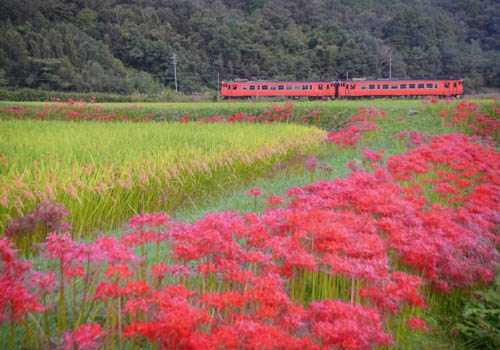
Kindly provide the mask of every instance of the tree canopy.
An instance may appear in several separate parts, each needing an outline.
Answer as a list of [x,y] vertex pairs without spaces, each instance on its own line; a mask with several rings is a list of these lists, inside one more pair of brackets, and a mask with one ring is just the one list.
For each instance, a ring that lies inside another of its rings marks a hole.
[[389,57],[392,57],[392,76],[402,78],[435,78],[464,77],[469,88],[476,90],[486,87],[500,88],[500,2],[493,0],[351,0],[62,0],[1,0],[0,8],[0,85],[15,88],[25,87],[64,91],[131,93],[153,93],[160,90],[162,86],[173,87],[174,76],[172,54],[176,53],[179,90],[188,93],[217,88],[217,72],[222,79],[247,78],[272,79],[344,79],[347,73],[352,77],[382,78],[389,76]]

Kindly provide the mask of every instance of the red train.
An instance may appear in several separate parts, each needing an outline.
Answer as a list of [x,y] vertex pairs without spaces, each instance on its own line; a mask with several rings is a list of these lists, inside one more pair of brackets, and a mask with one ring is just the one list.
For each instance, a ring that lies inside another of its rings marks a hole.
[[463,94],[463,79],[435,80],[426,79],[398,80],[391,79],[387,80],[357,80],[335,81],[274,81],[258,80],[254,81],[246,80],[222,81],[221,90],[222,99],[235,99],[267,97],[326,99],[363,98],[378,97],[382,98],[431,96],[460,98]]

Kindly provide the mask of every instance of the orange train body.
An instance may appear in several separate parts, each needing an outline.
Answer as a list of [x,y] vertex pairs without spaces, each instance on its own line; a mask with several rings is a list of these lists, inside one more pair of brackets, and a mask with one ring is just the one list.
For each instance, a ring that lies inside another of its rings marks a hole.
[[378,80],[316,81],[292,81],[246,80],[222,81],[221,88],[221,96],[225,99],[236,99],[266,97],[300,98],[321,99],[365,98],[374,97],[411,97],[428,96],[451,97],[461,97],[463,93],[463,79],[434,80],[430,79],[409,79],[387,80]]

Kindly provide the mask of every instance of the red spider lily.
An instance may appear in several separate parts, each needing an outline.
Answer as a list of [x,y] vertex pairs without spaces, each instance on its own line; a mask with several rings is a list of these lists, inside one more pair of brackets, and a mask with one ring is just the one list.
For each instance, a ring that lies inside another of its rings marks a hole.
[[[32,270],[32,263],[23,261],[16,258],[16,251],[11,249],[13,243],[4,237],[0,239],[0,254],[1,258],[0,265],[0,287],[3,291],[0,294],[0,321],[21,322],[24,316],[28,313],[36,313],[45,311],[47,309],[41,305],[38,299],[39,295],[33,293],[31,289],[43,278],[40,274],[35,274]],[[43,288],[44,285],[37,284]]]
[[244,295],[238,292],[229,291],[231,292],[217,293],[203,293],[197,303],[202,304],[206,307],[212,307],[216,309],[221,312],[228,310],[233,310],[240,309],[248,302]]
[[96,288],[96,292],[93,297],[93,299],[104,301],[106,301],[112,298],[116,298],[121,297],[127,294],[128,292],[127,288],[123,287],[117,282],[110,283],[106,281],[101,281]]
[[190,337],[197,335],[197,328],[200,324],[209,323],[211,318],[206,311],[190,305],[188,299],[194,294],[187,290],[184,286],[170,286],[162,291],[155,291],[149,301],[150,304],[155,305],[161,310],[155,319],[149,322],[145,321],[137,322],[133,322],[125,328],[125,336],[129,337],[141,335],[153,341],[159,339],[164,347],[169,348],[190,349]]
[[68,281],[71,285],[72,280],[76,277],[79,276],[86,279],[87,275],[85,273],[85,269],[83,266],[79,265],[66,265],[64,268],[64,274],[68,280]]
[[132,217],[129,222],[129,227],[136,230],[146,229],[149,227],[155,227],[164,226],[168,224],[171,220],[169,215],[164,213],[157,213],[153,214],[146,214]]
[[407,275],[403,272],[393,272],[387,280],[381,280],[372,286],[364,287],[360,290],[361,297],[369,299],[376,303],[377,307],[382,310],[388,310],[393,313],[397,312],[399,307],[406,302],[411,305],[418,306],[422,308],[426,307],[424,300],[419,295],[417,288],[423,284],[423,282],[419,277]]
[[5,237],[1,237],[3,238],[0,238],[0,251],[1,255],[0,255],[2,263],[9,263],[13,261],[15,257],[16,253],[16,251],[10,248],[12,248],[14,244],[14,243]]
[[72,240],[70,233],[66,232],[61,234],[54,232],[47,236],[47,242],[41,245],[44,249],[44,255],[51,259],[58,259],[65,264],[73,262],[76,255],[75,252],[77,250],[78,244]]
[[413,330],[420,330],[424,332],[428,331],[429,330],[427,327],[426,323],[423,319],[419,318],[410,318],[408,321],[408,327]]
[[377,346],[389,346],[393,344],[393,340],[391,335],[383,332],[382,319],[377,309],[354,304],[346,304],[339,300],[326,300],[311,303],[309,317],[312,322],[312,331],[315,337],[322,339],[323,345],[349,349],[370,349]]
[[367,149],[365,149],[365,151],[363,155],[364,156],[364,160],[368,162],[378,162],[384,158],[381,155],[375,151]]
[[39,294],[43,296],[44,295],[52,294],[59,286],[57,280],[57,275],[54,273],[49,271],[47,272],[33,272],[33,276],[31,282],[34,287],[39,290]]
[[268,200],[268,204],[272,207],[277,207],[279,205],[284,205],[284,203],[281,196],[270,196]]
[[[494,227],[498,226],[499,156],[495,149],[482,139],[456,135],[434,136],[412,131],[399,134],[411,149],[402,155],[387,158],[387,170],[381,163],[369,172],[359,167],[347,177],[289,189],[290,205],[277,196],[275,201],[284,207],[242,216],[235,212],[212,213],[193,223],[173,223],[166,214],[139,215],[130,220],[131,231],[120,238],[100,237],[95,242],[76,243],[68,235],[52,236],[44,246],[44,255],[50,259],[64,261],[64,272],[69,279],[79,276],[95,282],[85,298],[108,302],[108,314],[123,310],[127,317],[118,312],[119,324],[98,314],[113,337],[119,336],[123,325],[126,338],[138,337],[141,344],[148,340],[162,348],[195,349],[241,348],[246,349],[278,348],[293,349],[366,349],[393,345],[392,336],[383,330],[392,317],[397,319],[406,306],[426,308],[425,301],[419,292],[422,287],[429,286],[442,290],[490,282],[496,273],[500,259]],[[38,299],[48,297],[58,285],[49,286],[59,275],[34,273],[30,264],[17,261],[8,241],[0,240],[1,269],[0,284],[8,292],[0,297],[3,320],[22,320],[26,312],[39,312]],[[347,128],[361,135],[376,129],[369,125],[385,114],[374,109],[361,108]],[[102,326],[88,326],[77,341],[77,332],[67,333],[67,345],[77,347],[88,341],[104,347]],[[135,252],[154,241],[161,242],[168,260],[152,262],[136,257]],[[408,321],[410,330],[428,329],[420,318]],[[270,120],[287,120],[287,112],[278,111],[266,113]],[[235,113],[233,122],[248,121],[253,117]],[[248,194],[256,198],[263,193],[254,188]],[[385,152],[364,149],[380,156]],[[81,284],[72,283],[79,294]],[[420,276],[400,271],[402,267]],[[98,336],[92,338],[92,328]],[[438,193],[446,194],[445,201]]]
[[112,277],[116,277],[119,279],[124,278],[128,278],[132,276],[132,272],[130,270],[128,265],[118,264],[113,264],[115,265],[110,265],[106,271],[105,274],[108,279],[112,279]]
[[103,262],[105,261],[111,264],[121,263],[122,264],[138,261],[139,259],[134,253],[134,249],[131,249],[121,242],[115,237],[111,236],[106,236],[98,239],[90,248],[90,252],[93,259]]
[[249,191],[248,195],[251,196],[257,197],[263,195],[262,191],[261,190],[257,188],[254,188]]
[[79,350],[90,350],[97,349],[101,348],[102,344],[101,339],[104,337],[105,333],[102,329],[102,327],[99,323],[83,324],[75,331],[71,333],[67,333],[65,336],[65,340],[64,349],[67,350],[74,349],[75,347]]
[[150,288],[148,284],[143,280],[139,280],[135,282],[128,279],[127,284],[126,293],[129,294],[144,295],[148,293]]

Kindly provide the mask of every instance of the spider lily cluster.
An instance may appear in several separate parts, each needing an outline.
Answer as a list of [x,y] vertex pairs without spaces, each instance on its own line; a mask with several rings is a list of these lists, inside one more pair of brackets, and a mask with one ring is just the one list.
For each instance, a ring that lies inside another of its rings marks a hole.
[[[99,348],[132,349],[150,348],[165,349],[368,349],[404,345],[406,334],[433,330],[423,319],[425,310],[433,306],[433,295],[466,289],[493,281],[500,259],[496,229],[499,223],[500,154],[481,138],[455,134],[435,136],[410,131],[396,136],[410,148],[403,154],[385,157],[385,151],[364,149],[363,165],[352,162],[350,176],[332,181],[321,180],[308,186],[291,188],[285,197],[272,196],[267,199],[268,208],[262,213],[241,214],[228,211],[209,215],[193,223],[175,222],[165,213],[139,215],[130,219],[128,230],[119,237],[103,236],[93,241],[77,241],[67,232],[49,234],[39,251],[41,258],[36,265],[19,257],[7,238],[0,239],[0,300],[1,320],[10,331],[10,347],[22,346],[16,334],[23,332],[25,348],[95,349]],[[373,117],[385,117],[382,113],[363,109],[344,130],[329,134],[327,139],[344,147],[356,147],[358,140],[376,130]],[[247,193],[254,204],[264,193],[257,188]]]

